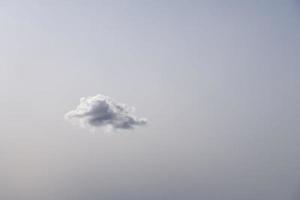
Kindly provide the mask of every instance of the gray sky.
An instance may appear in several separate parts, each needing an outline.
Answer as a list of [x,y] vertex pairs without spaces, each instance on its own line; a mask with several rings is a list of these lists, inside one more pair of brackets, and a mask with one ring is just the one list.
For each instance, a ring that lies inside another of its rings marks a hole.
[[[110,200],[221,200],[298,200],[300,196],[300,134],[300,95],[299,91],[300,85],[300,2],[295,0],[245,1],[108,1],[13,1],[0,1],[0,89],[1,93],[0,162],[0,199],[7,200],[97,200],[101,199]],[[93,96],[99,93],[110,96],[120,101],[136,107],[138,116],[145,116],[148,120],[148,126],[116,133],[90,132],[64,122],[63,115],[78,105],[80,97]]]

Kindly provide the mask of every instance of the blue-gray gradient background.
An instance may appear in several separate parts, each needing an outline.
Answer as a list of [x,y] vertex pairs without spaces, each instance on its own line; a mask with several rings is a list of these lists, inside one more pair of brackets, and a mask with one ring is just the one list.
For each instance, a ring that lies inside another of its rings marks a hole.
[[[0,89],[1,93],[0,160],[0,200],[196,200],[300,200],[300,78],[300,2],[295,0],[201,1],[122,0],[92,1],[0,1]],[[137,115],[149,118],[149,124],[132,131],[121,131],[117,133],[90,132],[71,125],[63,120],[63,115],[77,105],[81,96],[91,96],[99,93],[107,95],[137,108]]]

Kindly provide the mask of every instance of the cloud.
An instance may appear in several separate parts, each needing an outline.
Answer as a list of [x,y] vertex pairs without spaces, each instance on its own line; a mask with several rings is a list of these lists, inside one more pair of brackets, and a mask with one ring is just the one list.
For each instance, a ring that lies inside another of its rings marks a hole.
[[146,125],[147,121],[145,118],[138,118],[131,114],[134,112],[134,108],[125,104],[117,102],[113,99],[107,96],[99,94],[92,97],[84,97],[80,99],[80,102],[76,109],[69,112],[65,114],[65,119],[74,123],[78,123],[81,127],[90,129],[94,130],[96,128],[104,128],[105,130],[118,129],[132,129],[138,126]]

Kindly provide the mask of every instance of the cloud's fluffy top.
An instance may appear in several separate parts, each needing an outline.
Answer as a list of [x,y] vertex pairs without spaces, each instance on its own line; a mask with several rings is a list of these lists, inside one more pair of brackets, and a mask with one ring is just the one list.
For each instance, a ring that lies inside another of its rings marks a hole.
[[81,127],[89,128],[103,127],[107,129],[132,129],[136,126],[146,125],[147,120],[144,118],[138,118],[132,115],[134,108],[129,106],[122,103],[117,102],[110,97],[99,94],[93,97],[84,97],[80,99],[80,103],[75,110],[73,110],[65,114],[65,119],[68,120],[74,121],[74,120],[79,122]]

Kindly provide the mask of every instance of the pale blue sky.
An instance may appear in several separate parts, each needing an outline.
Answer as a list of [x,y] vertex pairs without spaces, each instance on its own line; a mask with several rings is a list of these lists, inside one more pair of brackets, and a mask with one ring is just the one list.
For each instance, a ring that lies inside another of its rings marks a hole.
[[[0,89],[2,96],[0,100],[2,124],[0,128],[0,199],[7,200],[87,200],[180,200],[184,199],[193,200],[298,200],[300,196],[300,162],[298,158],[300,149],[300,95],[299,91],[300,85],[300,2],[295,0],[237,1],[100,1],[0,1]],[[84,129],[80,129],[65,122],[62,116],[75,107],[82,96],[93,96],[99,93],[107,95],[137,108],[137,115],[147,117],[150,123],[133,131],[123,131],[113,134],[106,134],[100,131],[93,134]]]

